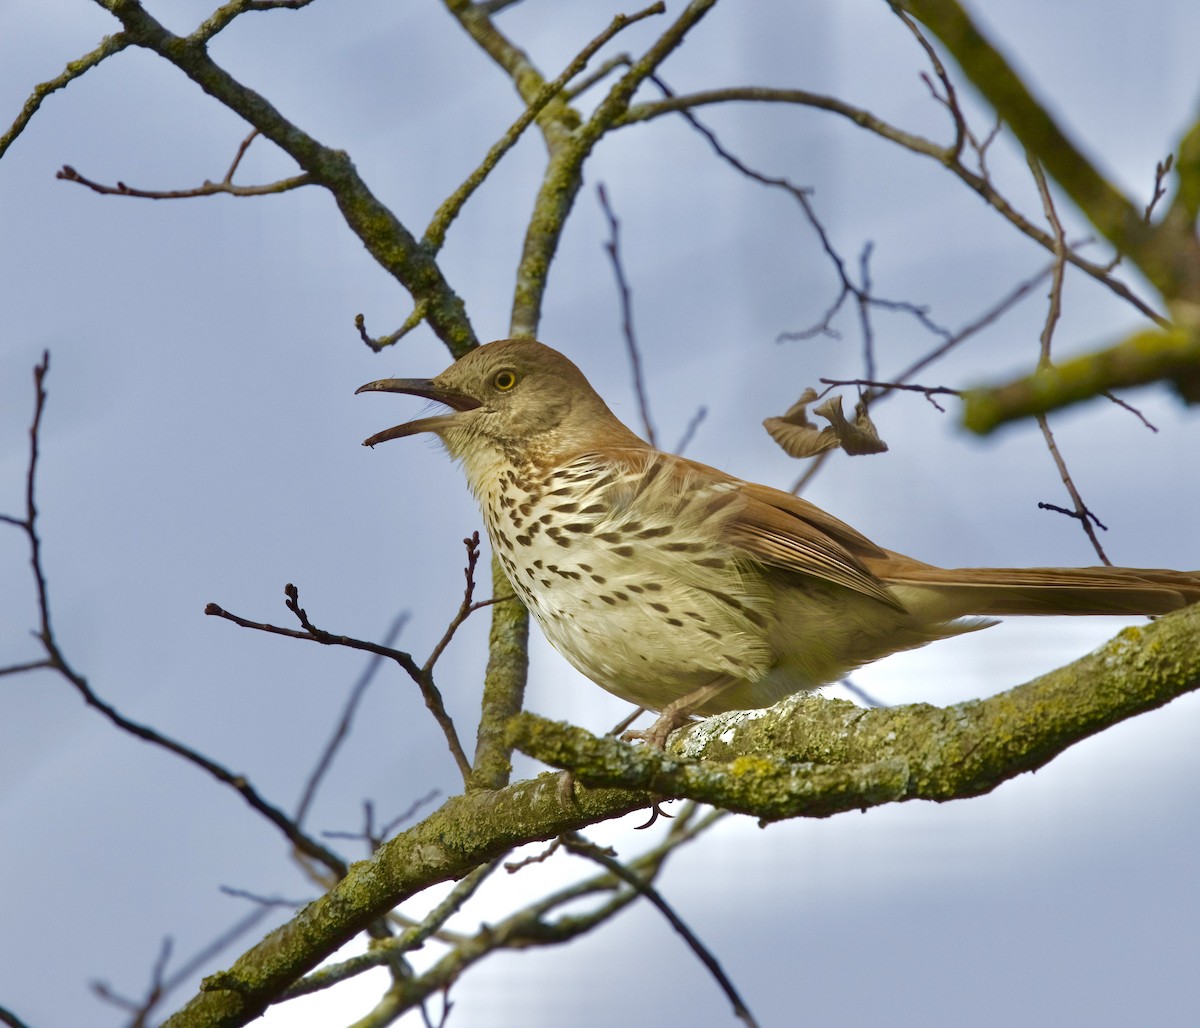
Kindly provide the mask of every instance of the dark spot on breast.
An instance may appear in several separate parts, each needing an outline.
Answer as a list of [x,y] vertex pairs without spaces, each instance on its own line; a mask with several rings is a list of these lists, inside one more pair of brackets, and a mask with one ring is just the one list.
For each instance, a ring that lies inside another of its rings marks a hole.
[[563,526],[566,531],[576,533],[586,533],[591,532],[593,527],[591,523],[585,522],[572,522]]
[[551,509],[555,511],[565,513],[575,513],[578,509],[578,502],[568,502],[562,504],[556,505]]
[[639,538],[653,538],[665,535],[672,531],[671,526],[662,526],[658,527],[643,529],[637,533]]
[[648,605],[654,610],[665,613],[669,613],[670,609],[668,605],[659,602],[655,602]]
[[608,605],[615,605],[617,601],[611,596],[606,594],[600,594],[599,599],[603,602]]
[[679,627],[683,625],[683,622],[676,618],[672,617],[670,618],[666,618],[665,621],[668,625]]
[[615,546],[612,551],[615,554],[622,557],[632,557],[634,553],[634,547],[627,545]]
[[590,577],[595,583],[600,584],[606,584],[607,580],[604,576],[593,574]]

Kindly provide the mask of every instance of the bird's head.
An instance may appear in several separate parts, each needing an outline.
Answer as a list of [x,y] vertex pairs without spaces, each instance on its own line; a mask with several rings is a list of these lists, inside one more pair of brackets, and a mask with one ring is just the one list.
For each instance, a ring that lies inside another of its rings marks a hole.
[[428,431],[437,434],[456,458],[468,459],[483,452],[526,455],[532,459],[554,459],[595,448],[598,439],[618,445],[640,444],[640,440],[617,420],[578,368],[562,354],[531,339],[507,339],[477,347],[433,379],[384,379],[364,384],[357,392],[375,391],[404,393],[424,397],[452,408],[450,412],[407,422],[374,434],[363,442],[367,446]]

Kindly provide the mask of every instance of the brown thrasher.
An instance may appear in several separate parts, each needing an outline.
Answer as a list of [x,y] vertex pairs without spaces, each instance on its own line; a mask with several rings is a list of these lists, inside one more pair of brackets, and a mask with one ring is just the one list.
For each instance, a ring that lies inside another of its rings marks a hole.
[[691,715],[767,706],[789,694],[822,686],[881,656],[993,624],[987,616],[1022,614],[1161,614],[1200,600],[1200,573],[1114,568],[942,569],[884,549],[808,501],[653,448],[618,420],[576,366],[557,351],[530,339],[509,339],[478,347],[433,379],[383,379],[357,390],[408,393],[443,403],[452,411],[412,421],[368,437],[364,446],[428,431],[438,435],[463,468],[483,512],[492,546],[517,594],[536,618],[551,643],[583,674],[617,696],[662,714],[648,733],[634,733],[659,745]]

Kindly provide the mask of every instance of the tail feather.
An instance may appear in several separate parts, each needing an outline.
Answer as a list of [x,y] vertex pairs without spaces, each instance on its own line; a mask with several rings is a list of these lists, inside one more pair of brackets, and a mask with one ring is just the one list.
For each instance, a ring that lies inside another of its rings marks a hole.
[[907,567],[887,569],[885,579],[904,601],[911,590],[939,601],[960,615],[998,616],[1043,615],[1164,614],[1200,601],[1200,572],[1103,567],[1073,568],[988,568],[944,569],[913,563]]

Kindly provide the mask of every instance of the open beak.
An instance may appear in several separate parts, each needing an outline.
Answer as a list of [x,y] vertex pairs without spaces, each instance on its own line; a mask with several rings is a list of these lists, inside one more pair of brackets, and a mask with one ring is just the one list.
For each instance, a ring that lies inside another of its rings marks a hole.
[[[471,410],[480,406],[480,402],[474,398],[456,390],[438,385],[434,379],[384,379],[367,383],[356,390],[356,394],[371,391],[401,393],[419,396],[447,405],[457,412]],[[416,420],[381,431],[364,440],[363,445],[372,447],[381,442],[425,432],[437,432],[451,424],[454,414],[443,414]]]

